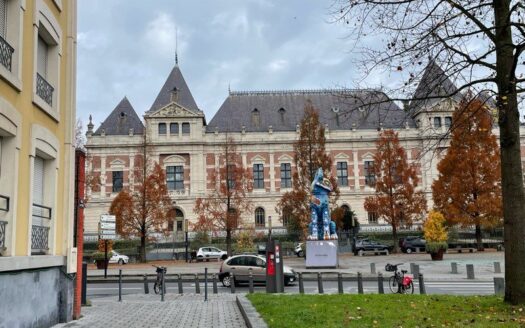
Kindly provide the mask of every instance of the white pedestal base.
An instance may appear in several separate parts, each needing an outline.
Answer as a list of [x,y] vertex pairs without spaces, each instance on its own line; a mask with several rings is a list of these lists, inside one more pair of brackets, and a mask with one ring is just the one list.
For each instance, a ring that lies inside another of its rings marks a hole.
[[322,240],[320,241],[306,241],[306,268],[338,268],[338,256],[337,252],[338,248],[338,240]]

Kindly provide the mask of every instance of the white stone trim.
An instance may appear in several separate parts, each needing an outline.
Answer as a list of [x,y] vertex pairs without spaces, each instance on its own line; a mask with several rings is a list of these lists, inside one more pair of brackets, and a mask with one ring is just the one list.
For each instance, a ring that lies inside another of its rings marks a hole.
[[20,92],[22,89],[22,73],[21,66],[23,51],[22,52],[23,42],[23,20],[24,14],[23,3],[19,0],[7,0],[7,34],[5,38],[8,43],[15,49],[12,57],[11,70],[10,71],[2,65],[0,65],[0,77],[13,87],[16,91]]
[[282,162],[287,163],[291,163],[295,160],[292,157],[286,154],[283,154],[285,155],[281,155],[278,159],[278,162],[280,163]]
[[0,272],[26,270],[50,267],[62,266],[66,265],[66,256],[40,255],[36,255],[34,256],[20,256],[4,257],[0,257]]

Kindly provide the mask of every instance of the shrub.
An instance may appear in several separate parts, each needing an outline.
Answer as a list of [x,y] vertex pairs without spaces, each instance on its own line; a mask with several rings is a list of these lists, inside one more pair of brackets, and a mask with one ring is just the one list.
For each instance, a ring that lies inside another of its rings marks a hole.
[[445,227],[445,219],[443,215],[437,211],[433,210],[429,212],[429,213],[427,218],[424,223],[424,234],[426,242],[426,250],[432,253],[437,252],[441,249],[445,251],[448,247],[447,241],[449,236]]

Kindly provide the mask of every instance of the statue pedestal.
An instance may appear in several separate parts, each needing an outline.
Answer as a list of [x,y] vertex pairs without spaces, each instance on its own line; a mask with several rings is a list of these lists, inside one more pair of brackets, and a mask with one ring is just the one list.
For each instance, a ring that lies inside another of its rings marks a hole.
[[338,240],[319,240],[317,241],[306,241],[306,269],[315,268],[338,268]]

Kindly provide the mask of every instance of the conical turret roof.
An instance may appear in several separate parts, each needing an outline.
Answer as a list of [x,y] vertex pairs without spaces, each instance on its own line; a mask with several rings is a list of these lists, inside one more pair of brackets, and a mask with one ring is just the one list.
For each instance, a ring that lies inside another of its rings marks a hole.
[[147,113],[151,113],[167,105],[172,102],[171,96],[172,92],[176,87],[177,93],[177,98],[176,103],[185,108],[199,113],[199,109],[187,84],[178,65],[175,65],[171,71],[169,75],[151,107]]
[[126,96],[120,102],[94,133],[96,135],[100,135],[103,129],[106,135],[128,135],[131,128],[134,134],[143,134],[144,127],[140,119]]

